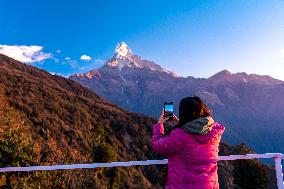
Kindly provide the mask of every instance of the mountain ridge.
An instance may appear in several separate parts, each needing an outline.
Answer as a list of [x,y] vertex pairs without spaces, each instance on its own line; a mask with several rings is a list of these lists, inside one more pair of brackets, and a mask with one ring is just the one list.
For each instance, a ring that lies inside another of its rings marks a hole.
[[116,69],[108,69],[107,67],[96,69],[89,78],[83,75],[77,76],[72,76],[69,78],[78,82],[114,103],[128,110],[155,117],[158,117],[164,101],[173,101],[176,107],[174,113],[178,115],[178,104],[183,97],[195,95],[200,96],[214,111],[215,117],[229,126],[224,136],[225,141],[235,144],[245,141],[259,153],[272,152],[283,152],[284,141],[280,144],[274,140],[274,134],[276,138],[283,139],[278,130],[284,131],[281,119],[284,115],[284,101],[281,97],[284,93],[284,81],[279,80],[266,75],[248,74],[244,72],[236,73],[232,73],[227,70],[221,71],[208,78],[182,77],[175,77],[165,72],[156,71],[149,69],[137,69],[130,67],[125,67],[119,71]]
[[162,67],[158,64],[153,61],[144,59],[140,56],[133,53],[132,52],[132,51],[125,42],[120,42],[122,43],[118,43],[114,51],[114,55],[109,59],[106,61],[104,65],[99,68],[94,69],[86,72],[82,74],[73,74],[69,76],[69,78],[76,77],[80,77],[87,76],[91,78],[92,73],[99,73],[97,72],[101,69],[116,68],[120,71],[125,67],[136,68],[144,68],[146,67],[154,71],[158,70],[158,71],[167,73],[174,76],[175,77],[180,78],[184,78],[207,79],[212,80],[220,78],[231,77],[239,78],[244,77],[257,80],[258,79],[263,81],[268,80],[271,82],[274,81],[275,83],[284,82],[284,81],[277,79],[274,78],[268,75],[248,74],[245,72],[240,72],[232,73],[226,69],[222,70],[207,78],[199,77],[194,77],[189,75],[185,77],[181,76],[180,76],[174,72],[169,70]]

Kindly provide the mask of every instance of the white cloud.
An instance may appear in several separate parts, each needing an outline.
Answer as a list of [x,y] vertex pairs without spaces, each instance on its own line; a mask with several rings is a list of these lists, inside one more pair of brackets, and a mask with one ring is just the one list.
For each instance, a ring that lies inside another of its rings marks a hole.
[[72,59],[68,57],[65,58],[67,64],[68,64],[73,68],[77,68],[78,66],[78,62],[77,61]]
[[55,51],[57,52],[55,53],[61,53],[61,50],[59,49]]
[[50,58],[53,59],[55,63],[59,63],[60,61],[60,59],[53,57]]
[[16,60],[26,63],[32,63],[41,61],[52,57],[52,54],[43,52],[42,49],[44,48],[41,46],[34,46],[16,45],[0,45],[0,53],[15,59]]
[[279,55],[280,57],[284,57],[284,48],[280,49]]
[[79,58],[82,60],[87,61],[91,60],[91,57],[87,55],[83,55]]

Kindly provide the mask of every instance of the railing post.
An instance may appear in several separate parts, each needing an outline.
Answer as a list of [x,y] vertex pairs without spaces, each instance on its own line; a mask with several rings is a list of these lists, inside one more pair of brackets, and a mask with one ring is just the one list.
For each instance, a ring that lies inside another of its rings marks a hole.
[[274,158],[275,162],[275,167],[276,173],[277,183],[278,189],[284,189],[283,176],[282,169],[281,158],[277,156]]

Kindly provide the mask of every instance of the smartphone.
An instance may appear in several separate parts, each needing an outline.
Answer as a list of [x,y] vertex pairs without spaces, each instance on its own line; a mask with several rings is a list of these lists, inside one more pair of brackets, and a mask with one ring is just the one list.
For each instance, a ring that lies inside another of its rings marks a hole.
[[169,117],[169,120],[173,120],[173,102],[164,102],[164,118]]

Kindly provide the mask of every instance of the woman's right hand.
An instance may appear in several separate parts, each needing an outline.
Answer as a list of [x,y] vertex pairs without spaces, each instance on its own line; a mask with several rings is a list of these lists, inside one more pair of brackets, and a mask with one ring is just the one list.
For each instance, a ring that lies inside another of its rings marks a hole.
[[163,124],[167,121],[168,121],[169,117],[164,118],[164,111],[162,111],[162,115],[161,113],[159,120],[158,119],[158,123]]

